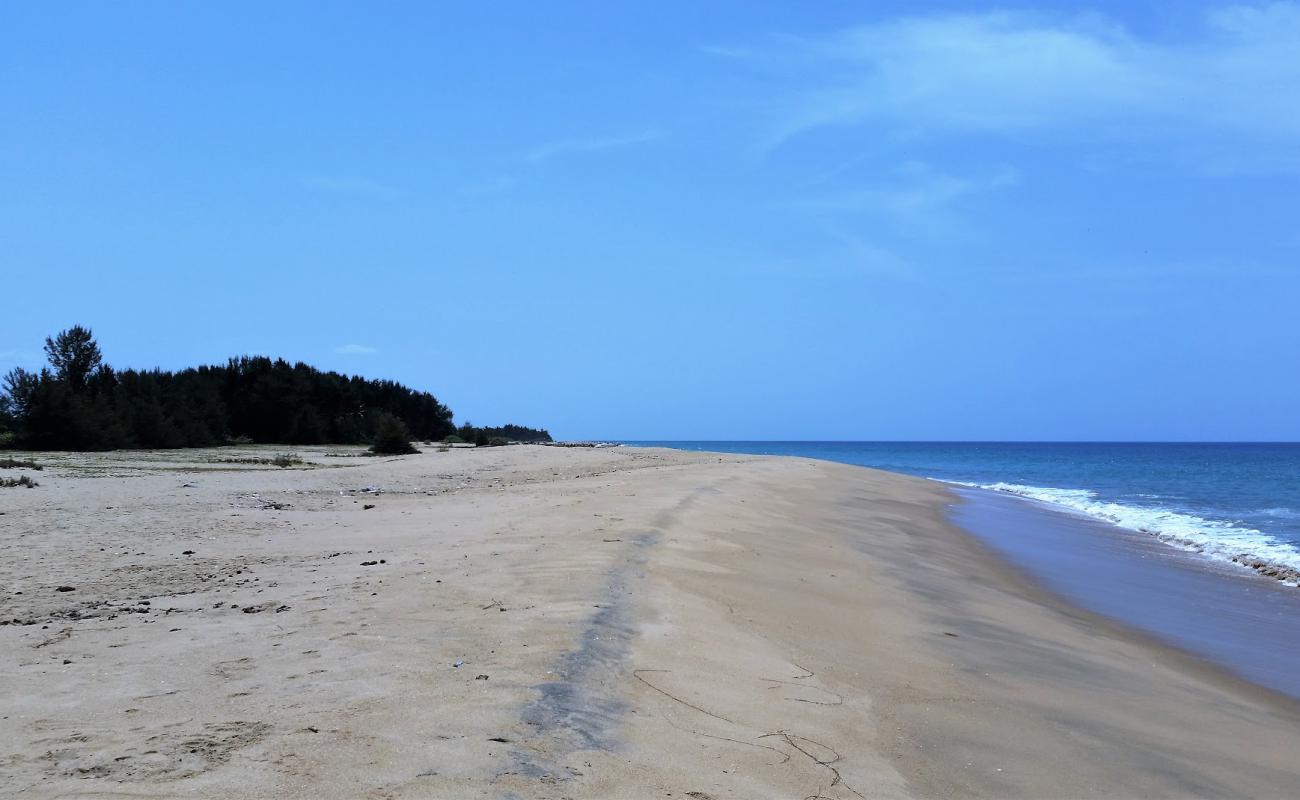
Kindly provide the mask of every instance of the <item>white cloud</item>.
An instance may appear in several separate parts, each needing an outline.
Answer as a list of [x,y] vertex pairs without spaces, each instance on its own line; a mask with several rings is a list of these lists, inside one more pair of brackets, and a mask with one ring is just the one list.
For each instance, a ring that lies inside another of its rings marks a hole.
[[875,211],[901,218],[905,218],[942,210],[968,196],[1013,186],[1020,182],[1019,172],[1013,167],[1001,165],[977,174],[960,176],[939,169],[926,162],[910,161],[898,165],[889,175],[871,180],[863,187],[821,199],[810,205],[819,211]]
[[841,247],[846,266],[853,272],[872,276],[911,281],[917,279],[915,268],[909,261],[890,250],[877,244],[862,239],[835,226],[825,225],[822,230]]
[[622,136],[598,138],[579,138],[555,141],[536,146],[528,155],[528,160],[534,164],[539,164],[557,156],[572,153],[594,152],[625,147],[651,142],[661,137],[660,131],[650,129],[636,134]]
[[475,180],[460,188],[462,194],[470,196],[486,196],[495,195],[510,190],[519,183],[517,176],[506,174],[501,174],[494,176]]
[[23,364],[38,363],[44,360],[43,354],[39,352],[14,349],[0,350],[0,363],[8,363]]
[[388,197],[400,195],[404,193],[403,189],[380,182],[364,178],[313,176],[304,180],[304,185],[311,189],[328,193],[356,197]]
[[[882,172],[867,165],[852,170],[837,168],[820,176],[814,185],[818,192],[812,196],[791,201],[791,207],[809,215],[820,224],[889,232],[891,238],[904,237],[931,242],[956,238],[966,240],[980,236],[980,230],[966,221],[963,212],[981,198],[1020,184],[1020,172],[1007,164],[968,168],[958,173],[950,172],[924,161],[906,161]],[[822,190],[827,183],[840,188]],[[889,263],[873,257],[872,262]]]
[[1003,12],[905,17],[844,30],[820,39],[784,40],[766,52],[764,67],[796,74],[802,87],[778,100],[779,119],[767,143],[770,148],[824,126],[879,126],[895,137],[914,139],[976,134],[1015,140],[1146,143],[1170,156],[1202,160],[1205,170],[1288,169],[1300,166],[1300,3],[1286,2],[1260,6],[1231,6],[1207,15],[1194,36],[1175,42],[1137,37],[1115,23],[1096,16],[1057,16]]
[[367,355],[379,352],[376,348],[360,344],[351,343],[336,347],[335,352],[344,355]]

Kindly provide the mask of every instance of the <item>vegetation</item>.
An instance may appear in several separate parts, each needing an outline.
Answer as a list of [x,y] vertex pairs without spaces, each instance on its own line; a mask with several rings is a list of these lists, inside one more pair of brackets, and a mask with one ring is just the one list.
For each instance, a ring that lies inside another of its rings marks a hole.
[[211,463],[243,464],[258,465],[273,465],[283,468],[302,465],[304,460],[295,454],[282,453],[273,458],[245,457],[237,457],[213,459]]
[[476,427],[467,421],[453,435],[442,439],[446,443],[470,442],[478,446],[491,446],[494,440],[500,440],[498,444],[508,444],[512,442],[552,442],[551,434],[544,429],[535,429],[512,424],[496,427]]
[[411,445],[411,435],[406,425],[397,417],[387,414],[382,414],[379,419],[371,451],[377,454],[412,454],[420,452]]
[[171,448],[217,445],[234,441],[289,444],[360,443],[375,441],[381,419],[391,416],[419,439],[440,439],[453,432],[452,412],[429,393],[416,391],[397,383],[321,371],[305,364],[247,356],[230,360],[226,365],[206,366],[179,371],[116,369],[102,363],[102,354],[90,331],[78,325],[45,341],[50,366],[37,373],[18,368],[7,373],[0,388],[0,440],[13,447],[37,450],[99,450],[123,448]]
[[4,469],[25,468],[39,471],[43,470],[43,466],[31,460],[18,460],[7,457],[0,460],[0,469]]
[[489,438],[501,438],[511,442],[533,443],[538,442],[552,442],[552,437],[546,429],[536,429],[513,424],[508,424],[498,427],[489,427],[482,429]]
[[29,476],[24,475],[17,478],[0,478],[0,487],[7,488],[23,487],[32,488],[39,486],[38,482],[33,481]]

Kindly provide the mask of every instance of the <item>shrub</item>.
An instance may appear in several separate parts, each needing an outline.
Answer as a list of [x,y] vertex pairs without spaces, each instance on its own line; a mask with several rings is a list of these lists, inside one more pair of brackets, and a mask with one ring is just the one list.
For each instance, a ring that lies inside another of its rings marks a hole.
[[461,437],[455,434],[450,434],[443,438],[442,442],[445,444],[462,444],[466,441]]
[[496,447],[499,446],[505,446],[510,444],[509,440],[503,437],[489,437],[488,446]]
[[17,478],[6,478],[0,479],[0,487],[9,488],[19,487],[34,488],[39,485],[28,476],[24,475]]
[[38,471],[44,470],[42,466],[31,460],[16,460],[11,458],[0,459],[0,469],[26,468]]
[[[241,457],[212,459],[210,463],[244,464],[253,465],[274,465],[282,468],[304,464],[302,457],[289,453],[278,454],[275,458]],[[325,454],[329,456],[338,454]]]
[[407,427],[400,419],[388,414],[381,414],[378,419],[376,426],[376,432],[371,450],[375,454],[412,454],[420,452],[411,445],[411,438]]

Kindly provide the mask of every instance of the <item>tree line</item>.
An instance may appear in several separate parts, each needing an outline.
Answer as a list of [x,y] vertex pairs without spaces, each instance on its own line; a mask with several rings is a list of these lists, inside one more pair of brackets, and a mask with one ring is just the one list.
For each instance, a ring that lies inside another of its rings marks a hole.
[[538,443],[554,441],[546,429],[538,429],[512,424],[495,427],[477,427],[467,422],[456,430],[455,434],[447,439],[471,443],[481,446],[511,442]]
[[[295,444],[366,443],[373,441],[378,427],[388,417],[397,419],[416,440],[438,440],[463,434],[454,424],[452,411],[429,393],[414,390],[396,382],[321,371],[307,364],[256,356],[233,357],[224,365],[203,366],[179,371],[116,369],[103,363],[102,353],[90,330],[77,325],[45,340],[49,365],[36,373],[16,367],[4,377],[0,401],[0,443],[31,450],[87,450],[200,447],[242,442]],[[507,437],[522,441],[549,440],[549,433],[511,425],[496,429],[472,429],[469,441],[496,436],[507,430],[521,435]],[[479,437],[479,430],[495,432]]]

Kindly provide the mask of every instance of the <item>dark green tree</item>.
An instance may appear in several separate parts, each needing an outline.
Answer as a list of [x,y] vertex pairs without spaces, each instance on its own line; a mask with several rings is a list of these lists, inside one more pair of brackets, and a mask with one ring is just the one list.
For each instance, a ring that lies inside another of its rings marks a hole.
[[411,454],[420,452],[412,446],[410,433],[406,425],[398,418],[390,414],[380,414],[377,420],[375,437],[371,448],[372,452],[379,454]]
[[15,418],[21,418],[28,413],[32,398],[40,381],[40,376],[27,371],[19,366],[8,372],[4,379],[4,392],[8,412]]
[[[456,432],[452,411],[430,394],[393,382],[320,371],[306,364],[246,355],[222,365],[204,366],[179,371],[116,369],[106,365],[89,329],[77,325],[45,341],[51,367],[37,373],[14,368],[0,382],[0,444],[33,449],[87,450],[142,447],[166,448],[208,446],[230,441],[295,444],[370,443],[380,438],[436,441]],[[499,428],[476,428],[468,423],[459,430],[465,442],[487,443],[495,436],[526,441],[550,436],[543,431],[510,425]],[[390,417],[406,428],[401,437],[392,436]]]
[[65,381],[74,392],[82,392],[89,376],[102,364],[102,354],[89,329],[77,325],[45,340],[45,351],[58,379]]

